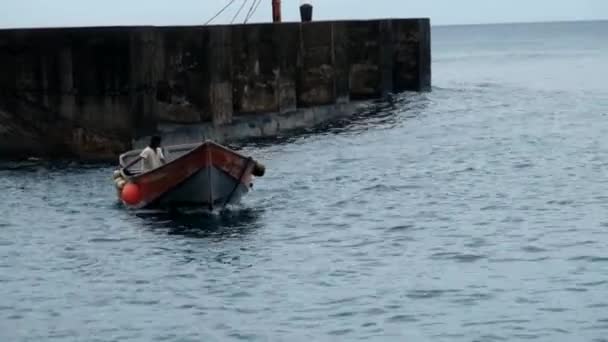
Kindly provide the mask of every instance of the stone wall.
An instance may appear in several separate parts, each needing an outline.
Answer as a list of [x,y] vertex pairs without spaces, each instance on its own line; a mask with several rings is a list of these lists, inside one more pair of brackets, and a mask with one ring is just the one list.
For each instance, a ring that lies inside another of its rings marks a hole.
[[73,155],[89,159],[113,158],[119,153],[129,148],[134,140],[158,132],[159,126],[165,124],[197,125],[206,124],[226,130],[236,119],[271,114],[292,113],[312,107],[343,104],[351,101],[378,98],[390,92],[429,90],[431,85],[430,24],[428,19],[403,19],[398,20],[349,21],[192,27],[116,27],[0,30],[0,156],[45,155]]

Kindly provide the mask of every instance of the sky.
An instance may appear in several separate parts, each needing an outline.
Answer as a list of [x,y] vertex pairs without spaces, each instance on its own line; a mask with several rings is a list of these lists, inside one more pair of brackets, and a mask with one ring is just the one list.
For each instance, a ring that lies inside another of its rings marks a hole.
[[[430,17],[432,25],[559,21],[608,19],[608,0],[396,0],[311,0],[314,6],[314,20]],[[78,26],[155,25],[199,25],[205,23],[230,1],[234,1],[225,12],[214,20],[213,24],[229,24],[243,2],[247,1],[240,15],[236,18],[235,22],[242,22],[253,0],[0,0],[0,28]],[[298,21],[300,0],[282,0],[284,21]],[[261,0],[262,2],[249,22],[271,22],[271,0]]]

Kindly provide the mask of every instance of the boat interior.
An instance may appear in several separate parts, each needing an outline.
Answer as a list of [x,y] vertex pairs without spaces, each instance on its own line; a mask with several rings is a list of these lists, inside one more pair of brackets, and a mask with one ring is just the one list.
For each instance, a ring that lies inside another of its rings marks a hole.
[[[131,166],[127,169],[124,169],[124,166],[129,164],[132,161],[137,158],[143,149],[135,149],[122,154],[119,157],[119,161],[120,167],[126,175],[130,176],[134,176],[142,173],[142,163],[138,162]],[[199,146],[203,143],[192,143],[194,144],[189,144],[166,146],[162,146],[163,153],[166,159],[167,163],[171,162],[176,159],[186,154]]]

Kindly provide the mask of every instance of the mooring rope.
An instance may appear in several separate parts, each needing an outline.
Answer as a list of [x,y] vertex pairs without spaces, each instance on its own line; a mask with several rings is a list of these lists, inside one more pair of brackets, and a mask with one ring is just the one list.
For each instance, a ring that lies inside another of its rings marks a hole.
[[262,0],[257,0],[257,4],[255,0],[254,1],[252,4],[244,22],[245,23],[247,23],[249,19],[254,15],[257,10]]
[[[234,16],[231,21],[231,24],[234,23],[234,22],[243,9],[249,1],[250,0],[243,0],[243,2],[242,4]],[[253,0],[254,2],[256,1],[254,0]]]
[[226,5],[217,13],[203,25],[207,25],[210,23],[216,18],[224,12],[227,8],[233,4],[236,0],[230,0],[227,5]]

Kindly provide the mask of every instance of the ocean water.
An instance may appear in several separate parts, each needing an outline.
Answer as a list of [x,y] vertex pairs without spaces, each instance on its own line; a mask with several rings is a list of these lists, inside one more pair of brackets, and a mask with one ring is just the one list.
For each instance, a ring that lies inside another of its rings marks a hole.
[[3,162],[0,166],[0,341],[461,341],[608,341],[608,42],[608,22],[438,27],[433,29],[433,92],[398,95],[355,117],[281,139],[248,144],[241,148],[266,164],[268,171],[241,204],[220,215],[132,213],[117,205],[111,177],[112,166],[38,162],[24,163]]

